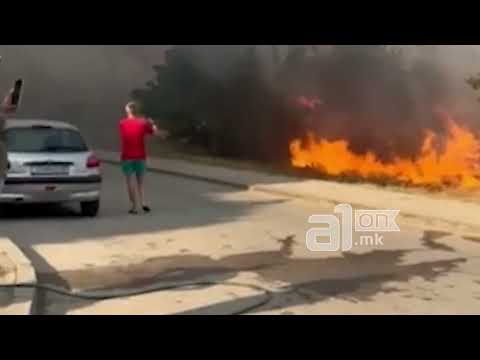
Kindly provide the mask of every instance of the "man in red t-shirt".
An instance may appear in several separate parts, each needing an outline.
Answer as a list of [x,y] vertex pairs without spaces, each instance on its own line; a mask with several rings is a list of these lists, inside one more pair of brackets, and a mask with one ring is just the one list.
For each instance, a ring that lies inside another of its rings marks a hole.
[[120,130],[122,153],[121,157],[122,163],[122,170],[126,178],[129,197],[132,206],[129,214],[137,214],[138,207],[139,203],[145,212],[150,212],[151,210],[145,201],[144,192],[144,178],[146,170],[146,161],[145,138],[148,135],[158,135],[165,139],[167,132],[159,130],[152,120],[148,120],[139,116],[138,106],[132,102],[126,105],[126,109],[127,117],[120,121]]

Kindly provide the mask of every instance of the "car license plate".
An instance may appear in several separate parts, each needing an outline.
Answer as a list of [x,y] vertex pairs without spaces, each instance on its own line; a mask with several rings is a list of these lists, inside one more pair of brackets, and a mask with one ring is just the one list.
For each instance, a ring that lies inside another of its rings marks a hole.
[[44,166],[36,166],[32,168],[32,174],[37,175],[56,175],[67,174],[69,173],[68,168],[67,166],[57,165],[46,165]]

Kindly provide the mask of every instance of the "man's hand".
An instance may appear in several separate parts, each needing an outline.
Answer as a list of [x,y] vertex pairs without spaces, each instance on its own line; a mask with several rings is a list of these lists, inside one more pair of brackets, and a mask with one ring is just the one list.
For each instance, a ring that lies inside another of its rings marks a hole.
[[163,129],[159,129],[155,124],[154,126],[154,131],[155,135],[159,137],[163,140],[166,140],[169,136],[170,135],[169,132]]
[[159,136],[162,140],[166,140],[170,135],[168,131],[161,129],[157,129],[157,136]]
[[0,106],[0,112],[6,114],[16,113],[17,107],[11,104],[11,98],[14,90],[12,89],[8,95],[4,98]]
[[169,136],[170,135],[169,132],[163,129],[159,129],[155,123],[152,119],[148,119],[147,121],[151,124],[153,129],[154,135],[159,137],[163,140],[166,140]]

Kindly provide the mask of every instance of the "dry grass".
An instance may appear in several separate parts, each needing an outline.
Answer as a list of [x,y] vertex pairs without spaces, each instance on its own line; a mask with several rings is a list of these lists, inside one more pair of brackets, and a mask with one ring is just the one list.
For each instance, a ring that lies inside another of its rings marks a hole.
[[459,190],[452,188],[444,188],[437,186],[417,186],[409,184],[405,184],[387,177],[372,176],[367,179],[361,177],[355,173],[345,174],[338,176],[333,176],[318,172],[318,170],[293,168],[290,164],[267,164],[256,161],[250,161],[226,158],[214,157],[210,155],[202,148],[171,141],[158,142],[153,140],[149,145],[149,151],[152,156],[159,156],[167,158],[184,160],[200,164],[225,167],[241,170],[247,170],[263,172],[268,174],[289,176],[306,179],[314,179],[354,184],[361,184],[374,187],[379,187],[398,192],[409,194],[421,194],[443,199],[458,199],[467,202],[480,202],[480,190],[474,191]]
[[214,157],[207,153],[205,149],[182,144],[177,142],[170,142],[151,142],[149,145],[149,155],[184,160],[196,163],[214,166],[228,167],[233,169],[259,171],[271,174],[279,175],[300,176],[299,172],[294,169],[288,164],[281,165],[277,164],[267,164],[256,161],[235,159],[231,158]]

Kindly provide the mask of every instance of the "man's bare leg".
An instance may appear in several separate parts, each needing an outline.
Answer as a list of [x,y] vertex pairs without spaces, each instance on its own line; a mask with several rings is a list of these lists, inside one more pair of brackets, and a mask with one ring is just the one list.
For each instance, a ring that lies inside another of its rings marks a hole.
[[127,176],[126,178],[128,193],[130,202],[131,202],[132,207],[130,211],[132,213],[133,213],[137,212],[138,208],[137,193],[136,185],[134,176]]
[[145,201],[145,195],[144,176],[142,175],[137,175],[137,179],[139,196],[139,201],[141,205],[143,210],[146,212],[150,212],[151,210]]

